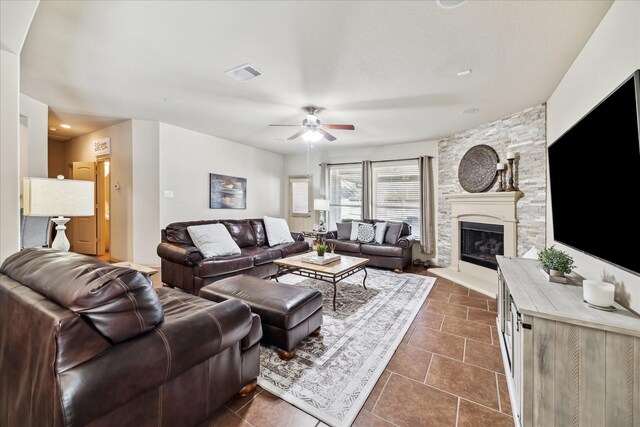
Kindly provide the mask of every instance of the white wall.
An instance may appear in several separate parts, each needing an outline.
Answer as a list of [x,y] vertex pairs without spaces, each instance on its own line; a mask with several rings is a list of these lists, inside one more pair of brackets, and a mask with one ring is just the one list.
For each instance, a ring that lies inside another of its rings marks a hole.
[[[547,144],[552,143],[624,80],[640,67],[640,2],[618,0],[611,7],[548,101],[547,106]],[[547,220],[547,245],[555,244],[572,255],[576,261],[578,273],[586,278],[595,279],[605,279],[616,284],[618,300],[628,299],[631,309],[640,313],[640,277],[555,242],[553,236],[551,211],[548,203]],[[619,298],[621,293],[626,293],[627,297]]]
[[22,132],[26,132],[24,139],[25,144],[20,151],[26,156],[21,159],[21,169],[20,174],[21,178],[29,176],[32,177],[48,177],[48,105],[25,95],[21,93],[20,98],[20,111],[21,121],[26,125]]
[[0,136],[0,262],[20,248],[20,228],[19,211],[20,207],[19,192],[20,165],[19,114],[20,76],[20,53],[30,25],[40,1],[0,1]]
[[[323,162],[329,163],[358,162],[365,160],[388,160],[418,157],[424,155],[434,156],[433,166],[434,180],[434,188],[437,188],[438,166],[437,158],[438,150],[438,141],[429,141],[428,142],[408,143],[403,144],[357,148],[336,148],[322,151],[312,148],[310,152],[309,161],[307,163],[307,153],[290,155],[285,156],[284,161],[283,184],[282,190],[285,197],[283,212],[285,216],[289,209],[288,192],[288,176],[295,175],[304,175],[308,173],[313,174],[313,198],[320,198],[320,169],[319,164]],[[413,256],[423,258],[434,258],[433,254],[428,256],[419,252],[419,246],[415,244]],[[434,203],[438,207],[437,195],[436,191]],[[317,213],[313,223],[318,223]],[[333,143],[339,146],[339,142]]]
[[[110,175],[111,179],[110,196],[110,255],[112,259],[118,261],[133,260],[133,170],[132,147],[132,120],[124,122],[83,135],[66,142],[65,152],[66,156],[67,170],[65,177],[70,178],[69,168],[71,163],[75,161],[94,162],[96,159],[93,153],[92,142],[96,139],[111,137],[111,163]],[[119,184],[120,189],[115,189],[115,184]]]
[[[170,222],[206,219],[235,219],[261,217],[265,215],[276,216],[283,216],[283,190],[282,182],[283,156],[216,137],[166,124],[160,122],[160,224],[163,228]],[[247,209],[209,209],[209,173],[235,176],[247,179]],[[163,197],[164,191],[173,191],[173,198]]]
[[159,141],[159,123],[154,121],[132,120],[132,132],[133,192],[133,234],[132,238],[133,250],[133,261],[145,265],[160,266],[160,259],[156,253],[156,248],[160,240],[160,183],[159,166],[160,162],[159,155],[160,150]]

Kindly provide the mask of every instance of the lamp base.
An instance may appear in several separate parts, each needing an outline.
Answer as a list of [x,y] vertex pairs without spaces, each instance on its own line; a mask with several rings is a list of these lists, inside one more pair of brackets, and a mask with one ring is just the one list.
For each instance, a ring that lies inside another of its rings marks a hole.
[[71,219],[60,216],[52,219],[53,222],[56,223],[56,236],[50,248],[62,251],[69,251],[70,247],[70,243],[67,238],[65,232],[66,228],[65,224]]

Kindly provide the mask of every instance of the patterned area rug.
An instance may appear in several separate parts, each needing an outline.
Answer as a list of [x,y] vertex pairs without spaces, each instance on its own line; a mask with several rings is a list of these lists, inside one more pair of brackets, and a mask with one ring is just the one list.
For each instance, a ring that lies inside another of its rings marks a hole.
[[283,283],[320,290],[323,295],[324,322],[320,336],[311,337],[299,345],[295,357],[287,362],[281,360],[272,348],[261,347],[261,372],[258,383],[263,388],[330,425],[335,426],[348,426],[353,422],[433,286],[434,278],[410,274],[401,274],[369,268],[366,283],[368,290],[363,289],[361,272],[338,283],[337,310],[332,309],[333,284],[288,274],[278,279]]

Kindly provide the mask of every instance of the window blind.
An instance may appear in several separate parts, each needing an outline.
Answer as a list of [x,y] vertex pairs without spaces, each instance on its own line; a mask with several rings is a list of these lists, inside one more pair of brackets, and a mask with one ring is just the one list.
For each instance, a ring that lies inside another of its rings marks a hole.
[[372,199],[374,219],[393,221],[404,221],[412,225],[412,235],[420,236],[420,187],[418,161],[414,160],[405,161],[376,163],[372,164],[372,173],[373,195]]
[[329,199],[330,203],[329,220],[329,230],[336,230],[336,223],[346,219],[361,219],[362,189],[362,167],[360,163],[355,164],[335,165],[329,166]]

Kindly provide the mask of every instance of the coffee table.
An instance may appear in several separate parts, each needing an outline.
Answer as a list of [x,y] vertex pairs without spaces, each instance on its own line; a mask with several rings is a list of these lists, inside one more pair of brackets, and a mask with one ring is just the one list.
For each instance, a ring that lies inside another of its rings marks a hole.
[[304,254],[273,261],[278,266],[278,270],[275,276],[275,280],[278,281],[278,277],[285,274],[295,274],[301,276],[332,283],[334,288],[333,301],[333,310],[336,311],[336,305],[337,283],[342,280],[360,271],[364,271],[363,286],[367,290],[365,282],[367,277],[367,272],[365,266],[370,259],[342,255],[339,261],[324,265],[318,265],[305,262],[302,259],[303,256],[308,256],[308,254]]

